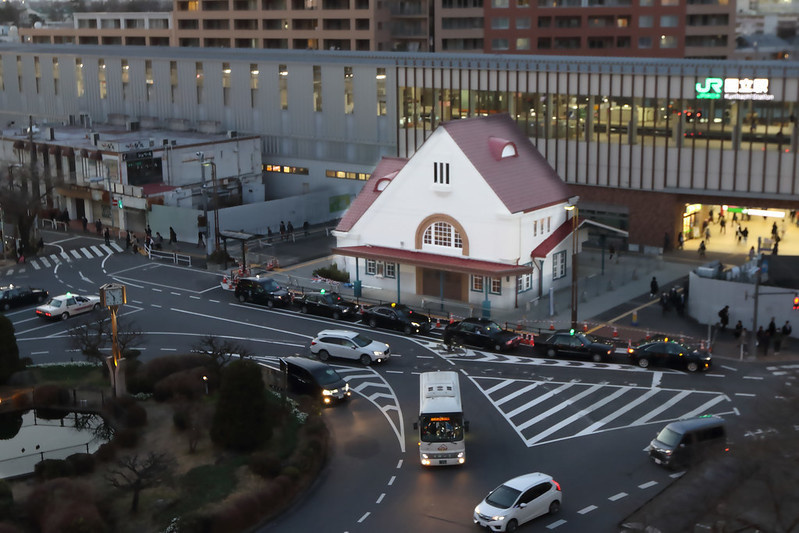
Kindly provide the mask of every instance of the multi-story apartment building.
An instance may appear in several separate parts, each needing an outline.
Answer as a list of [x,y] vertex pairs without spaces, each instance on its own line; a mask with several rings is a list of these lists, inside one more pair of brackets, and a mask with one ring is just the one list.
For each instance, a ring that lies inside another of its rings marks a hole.
[[548,55],[602,55],[686,58],[728,58],[734,49],[735,3],[723,0],[536,0],[293,0],[175,0],[171,14],[153,14],[148,18],[140,14],[76,14],[74,28],[49,27],[19,28],[22,42],[48,43],[166,45],[185,47],[390,51],[476,52]]

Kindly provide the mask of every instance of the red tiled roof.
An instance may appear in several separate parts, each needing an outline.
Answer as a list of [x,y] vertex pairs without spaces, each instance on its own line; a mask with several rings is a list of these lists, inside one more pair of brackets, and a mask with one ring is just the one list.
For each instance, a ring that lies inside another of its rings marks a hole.
[[337,231],[349,231],[360,218],[370,207],[385,187],[385,183],[380,184],[381,180],[392,180],[400,170],[404,167],[409,159],[403,158],[383,157],[374,170],[370,178],[364,185],[360,192],[350,205],[342,218],[336,228]]
[[[530,257],[534,259],[546,258],[554,248],[568,238],[573,229],[573,223],[571,217],[562,224],[552,232],[550,236],[546,238],[543,242],[530,253]],[[578,218],[578,227],[583,224],[584,219]]]
[[395,262],[439,270],[497,277],[497,276],[526,274],[532,272],[533,266],[516,265],[473,259],[467,257],[449,256],[413,250],[364,245],[341,248],[333,248],[331,253],[345,256]]
[[[546,160],[519,128],[508,114],[499,114],[486,117],[479,117],[449,121],[441,124],[511,213],[530,211],[565,201],[571,196],[565,184]],[[511,143],[515,146],[517,156],[497,159],[506,144]]]

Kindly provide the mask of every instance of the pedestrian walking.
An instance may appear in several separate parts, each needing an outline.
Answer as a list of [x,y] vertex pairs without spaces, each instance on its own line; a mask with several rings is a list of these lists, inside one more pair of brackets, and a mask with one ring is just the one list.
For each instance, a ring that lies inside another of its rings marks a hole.
[[43,236],[42,238],[41,236],[37,244],[37,248],[38,252],[41,252],[44,248],[45,244],[44,246]]
[[656,277],[652,277],[652,279],[650,283],[650,298],[652,298],[656,297],[659,293],[659,286]]
[[750,261],[751,261],[754,259],[755,255],[755,251],[754,246],[750,247],[750,248],[748,256]]
[[154,241],[155,248],[160,251],[163,247],[163,238],[160,232],[156,232],[155,243]]
[[718,316],[720,317],[721,331],[726,331],[727,326],[729,322],[729,306],[727,305],[719,311]]
[[132,243],[131,235],[130,231],[127,231],[126,234],[126,250],[130,248]]
[[726,234],[726,219],[722,218],[721,217],[720,224],[720,234]]
[[733,212],[732,222],[737,222],[738,220],[737,216],[737,212]]
[[309,224],[307,220],[305,220],[303,224],[303,228],[304,236],[307,237],[309,236]]
[[102,223],[99,218],[95,221],[95,224],[96,232],[98,236],[101,235],[102,231]]
[[704,241],[701,241],[699,246],[698,253],[699,251],[699,256],[703,258],[705,257],[706,246]]
[[772,317],[766,331],[769,337],[773,337],[777,330],[775,322],[775,317]]
[[684,248],[684,237],[683,232],[679,232],[678,237],[678,249],[683,250]]
[[204,239],[204,235],[202,230],[201,230],[199,231],[198,232],[198,236],[197,247],[200,248],[205,246]]
[[286,239],[286,227],[284,221],[281,221],[280,224],[279,229],[281,242],[282,241]]
[[273,233],[271,229],[271,227],[267,227],[267,242],[271,244],[273,240]]
[[756,337],[758,352],[761,356],[766,356],[768,349],[768,336],[761,325],[756,333]]
[[108,228],[105,228],[104,235],[105,242],[106,246],[110,246],[110,232]]
[[711,208],[709,212],[709,220],[712,222],[714,219],[714,210]]
[[288,238],[292,240],[293,240],[294,234],[294,228],[290,220],[287,224],[287,230]]
[[776,237],[776,236],[778,232],[777,223],[775,222],[774,221],[772,227],[771,231],[772,237]]
[[776,256],[777,254],[778,256],[778,241],[775,240],[774,245],[772,249],[772,255]]
[[745,244],[747,243],[749,231],[748,233],[748,227],[745,227],[742,232],[744,243]]
[[705,230],[705,240],[709,241],[711,237],[711,234],[710,229],[708,226]]
[[743,330],[743,326],[741,320],[738,320],[737,323],[734,328],[734,336],[737,340],[741,337]]
[[87,232],[88,222],[88,220],[85,215],[81,217],[81,221],[84,233],[85,232]]
[[170,226],[169,229],[170,235],[169,240],[169,244],[176,244],[177,242],[177,237],[176,232],[173,227]]

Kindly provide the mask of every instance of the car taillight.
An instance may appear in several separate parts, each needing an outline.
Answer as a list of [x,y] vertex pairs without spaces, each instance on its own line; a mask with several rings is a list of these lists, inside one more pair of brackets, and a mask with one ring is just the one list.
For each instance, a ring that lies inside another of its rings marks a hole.
[[553,480],[553,483],[558,491],[562,491],[561,490],[560,484],[557,481]]
[[312,340],[311,342],[311,346],[315,345],[317,344],[315,340]]
[[634,352],[635,351],[631,348],[628,348],[627,350],[628,354],[633,354]]

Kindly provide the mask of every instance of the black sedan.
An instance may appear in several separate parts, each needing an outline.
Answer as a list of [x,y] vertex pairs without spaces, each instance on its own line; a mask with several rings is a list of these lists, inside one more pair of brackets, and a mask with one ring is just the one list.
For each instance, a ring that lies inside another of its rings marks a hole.
[[450,345],[454,344],[475,346],[486,349],[491,349],[498,351],[511,350],[518,346],[521,340],[520,336],[513,332],[501,328],[496,322],[483,318],[466,318],[466,319],[448,324],[443,333],[443,340],[445,344]]
[[662,366],[683,369],[693,372],[708,370],[711,366],[711,356],[706,350],[694,349],[678,342],[666,340],[646,343],[627,350],[631,361],[644,369],[653,366]]
[[321,291],[304,293],[303,295],[294,298],[294,302],[299,308],[302,313],[308,313],[327,316],[337,320],[342,319],[348,319],[357,316],[359,308],[357,304],[353,302],[343,299],[337,292],[328,292],[323,290]]
[[428,316],[417,312],[405,305],[393,303],[389,304],[372,306],[364,309],[362,313],[362,320],[372,328],[381,327],[402,331],[407,335],[414,333],[426,334],[431,328],[431,321]]
[[535,348],[538,353],[551,357],[584,358],[590,359],[596,362],[607,360],[614,352],[615,348],[609,344],[597,342],[589,336],[581,333],[557,332],[540,341],[536,339],[535,344]]
[[33,288],[25,286],[20,286],[8,285],[10,286],[0,287],[0,309],[7,312],[10,308],[40,303],[44,302],[48,297],[48,291],[38,288]]

